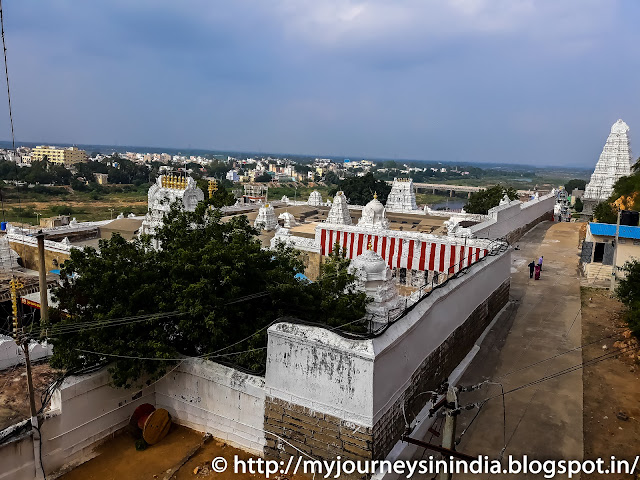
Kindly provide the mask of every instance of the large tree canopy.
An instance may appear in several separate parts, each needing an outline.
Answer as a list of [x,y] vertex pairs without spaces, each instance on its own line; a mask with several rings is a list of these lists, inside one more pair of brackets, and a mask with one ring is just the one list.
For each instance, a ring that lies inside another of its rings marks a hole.
[[[182,355],[197,356],[234,363],[255,371],[264,367],[266,352],[266,328],[280,317],[291,316],[336,327],[359,319],[365,315],[366,295],[353,289],[353,277],[345,270],[349,262],[338,256],[330,257],[323,268],[323,278],[315,283],[296,279],[295,275],[304,269],[297,251],[282,247],[274,251],[262,249],[256,231],[242,215],[223,222],[220,210],[210,210],[203,201],[194,213],[183,212],[174,207],[156,236],[162,246],[161,250],[152,249],[148,237],[128,242],[116,234],[110,240],[101,240],[99,252],[92,248],[74,249],[61,271],[63,285],[54,291],[60,305],[51,317],[56,324],[51,329],[55,347],[51,365],[61,368],[81,367],[109,359],[115,385],[127,386],[145,374],[152,380],[163,374],[171,363],[156,360],[160,358],[174,359]],[[114,319],[142,316],[162,314],[153,319],[144,317],[115,324]],[[351,324],[345,328],[361,328]]]
[[575,188],[583,190],[586,188],[586,181],[582,179],[572,179],[567,182],[564,186],[565,189],[570,195]]
[[338,186],[331,189],[329,193],[334,197],[338,190],[342,190],[351,204],[364,205],[371,201],[376,193],[378,200],[384,204],[391,190],[391,186],[382,180],[376,180],[371,172],[360,177],[356,176],[352,177],[348,177],[339,182]]
[[511,187],[505,187],[501,185],[495,185],[495,186],[472,193],[464,207],[466,212],[476,214],[487,214],[489,209],[499,205],[500,202],[506,193],[509,200],[514,200],[518,198],[516,190]]

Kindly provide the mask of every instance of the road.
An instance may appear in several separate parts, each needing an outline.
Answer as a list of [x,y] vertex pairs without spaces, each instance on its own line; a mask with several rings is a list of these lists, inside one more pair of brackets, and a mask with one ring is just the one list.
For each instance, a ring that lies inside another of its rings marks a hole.
[[[510,455],[541,459],[581,459],[583,455],[583,404],[582,371],[578,370],[540,383],[531,384],[551,374],[581,363],[582,358],[580,349],[565,353],[581,344],[580,287],[577,271],[578,254],[577,249],[579,224],[542,222],[519,241],[519,250],[513,250],[510,313],[502,316],[486,337],[479,352],[460,381],[460,385],[471,385],[487,380],[502,384],[506,393],[503,405],[500,385],[486,385],[476,392],[459,394],[460,404],[468,404],[491,398],[482,408],[463,412],[458,418],[456,437],[468,428],[457,447],[458,451],[476,456],[482,454],[494,458]],[[529,278],[528,263],[544,255],[543,273],[538,281]],[[439,443],[441,439],[428,434],[424,440]],[[455,478],[467,478],[464,474]]]

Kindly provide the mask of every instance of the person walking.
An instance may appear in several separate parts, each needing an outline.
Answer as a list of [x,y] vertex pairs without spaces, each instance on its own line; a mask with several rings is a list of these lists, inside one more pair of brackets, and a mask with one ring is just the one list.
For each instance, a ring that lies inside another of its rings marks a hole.
[[530,272],[530,278],[533,278],[534,274],[534,270],[536,265],[535,262],[535,260],[534,260],[528,265]]
[[540,268],[540,271],[542,271],[543,261],[543,256],[540,256],[538,260],[538,264]]
[[540,279],[541,265],[539,264],[535,266],[535,280],[539,280]]

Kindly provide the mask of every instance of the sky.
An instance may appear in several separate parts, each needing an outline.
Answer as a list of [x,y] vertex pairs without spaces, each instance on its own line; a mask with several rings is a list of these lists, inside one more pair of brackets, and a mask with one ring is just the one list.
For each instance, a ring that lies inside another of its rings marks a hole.
[[[352,158],[387,158],[594,167],[612,124],[620,117],[629,124],[634,159],[640,149],[640,66],[640,2],[633,0],[224,0],[56,0],[3,1],[4,22],[16,139],[35,142],[130,145],[345,156]],[[6,98],[0,102],[0,139],[11,138]]]

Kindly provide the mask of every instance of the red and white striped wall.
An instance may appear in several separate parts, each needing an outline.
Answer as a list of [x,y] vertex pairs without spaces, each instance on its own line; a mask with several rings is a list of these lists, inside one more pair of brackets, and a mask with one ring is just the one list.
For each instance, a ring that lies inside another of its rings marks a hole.
[[476,246],[468,246],[449,241],[445,242],[430,238],[423,240],[402,237],[394,234],[399,232],[387,231],[381,235],[324,228],[320,228],[320,251],[322,255],[329,255],[337,244],[345,251],[348,258],[352,259],[363,253],[370,242],[373,249],[386,260],[389,268],[406,268],[410,270],[444,272],[453,273],[487,255],[487,249]]

